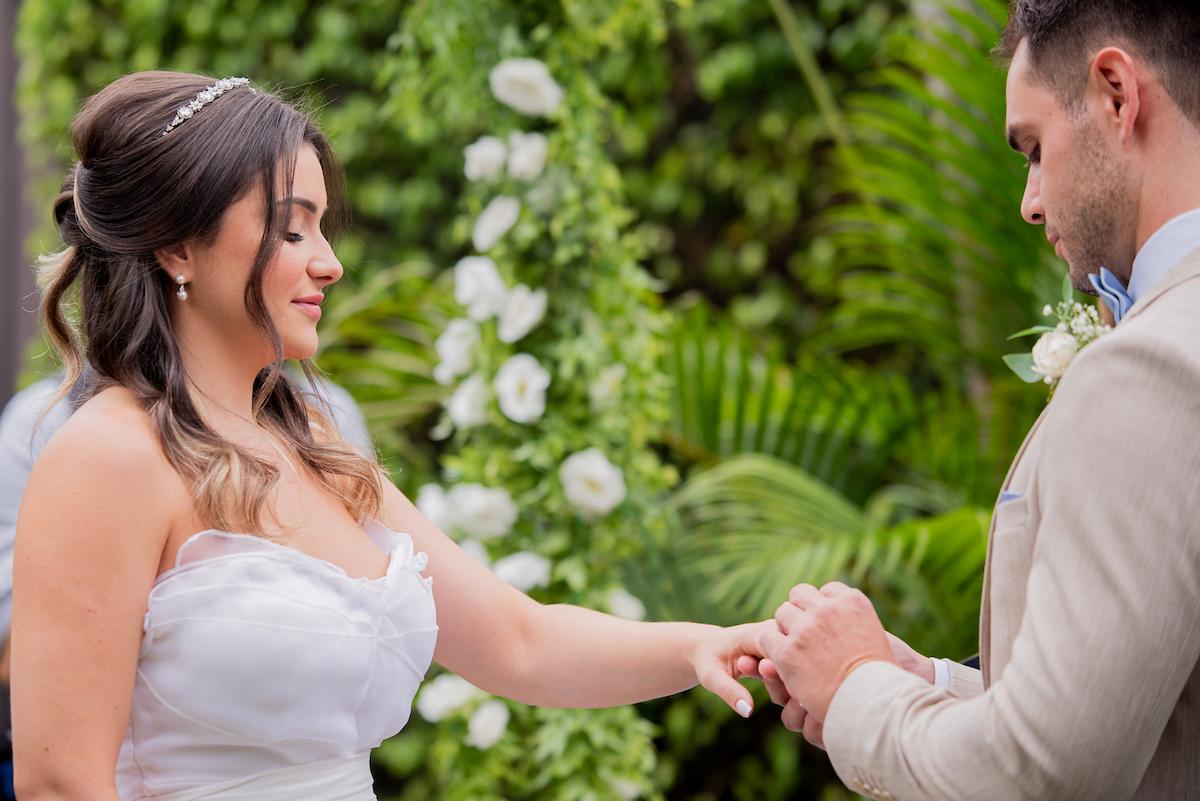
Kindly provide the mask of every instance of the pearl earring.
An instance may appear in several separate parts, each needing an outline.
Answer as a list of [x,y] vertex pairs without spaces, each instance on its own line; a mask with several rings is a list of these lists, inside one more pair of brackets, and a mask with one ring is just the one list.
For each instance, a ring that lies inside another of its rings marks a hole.
[[184,301],[189,297],[185,287],[186,280],[183,274],[178,274],[175,279],[178,285],[178,289],[176,293],[177,298],[181,301]]

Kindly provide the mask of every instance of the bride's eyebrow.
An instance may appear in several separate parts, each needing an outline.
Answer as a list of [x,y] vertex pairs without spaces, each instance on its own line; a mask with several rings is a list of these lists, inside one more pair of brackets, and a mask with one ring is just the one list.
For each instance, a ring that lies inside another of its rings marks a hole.
[[[280,205],[292,204],[301,206],[314,214],[318,214],[318,206],[313,202],[305,198],[297,196],[288,196],[283,198],[279,202]],[[321,211],[319,216],[323,216],[325,211]]]

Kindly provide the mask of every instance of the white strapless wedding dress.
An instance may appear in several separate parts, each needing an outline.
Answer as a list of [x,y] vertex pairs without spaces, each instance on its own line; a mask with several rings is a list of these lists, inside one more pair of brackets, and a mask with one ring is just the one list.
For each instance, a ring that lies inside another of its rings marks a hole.
[[426,555],[414,553],[411,538],[371,521],[363,528],[391,556],[386,575],[378,579],[353,578],[333,564],[257,536],[209,530],[195,534],[180,548],[175,567],[161,575],[150,592],[129,725],[115,771],[121,801],[370,801],[375,799],[368,761],[370,750],[406,725],[416,691],[432,660],[437,631],[431,579],[420,576]]

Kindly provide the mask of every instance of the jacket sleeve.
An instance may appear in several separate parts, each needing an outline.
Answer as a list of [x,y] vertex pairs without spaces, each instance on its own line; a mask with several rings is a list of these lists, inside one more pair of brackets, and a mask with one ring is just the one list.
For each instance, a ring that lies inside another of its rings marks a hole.
[[1200,495],[1194,487],[1200,468],[1200,364],[1166,337],[1123,336],[1121,331],[1095,343],[1080,354],[1061,382],[1038,436],[1044,436],[1035,479],[1041,510],[1025,593],[1026,602],[1009,664],[985,692],[969,697],[937,689],[891,665],[876,661],[857,668],[837,690],[825,722],[825,744],[837,773],[852,789],[876,798],[921,801],[1035,801],[1124,801],[1136,791],[1183,689],[1200,656],[1200,535]]

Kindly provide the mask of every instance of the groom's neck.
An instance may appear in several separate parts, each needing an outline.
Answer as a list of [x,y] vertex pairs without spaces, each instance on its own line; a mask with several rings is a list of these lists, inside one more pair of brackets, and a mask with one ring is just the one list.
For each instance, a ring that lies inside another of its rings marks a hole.
[[1200,208],[1200,128],[1175,108],[1175,112],[1146,144],[1145,164],[1139,201],[1136,235],[1138,251],[1156,231],[1176,216]]

